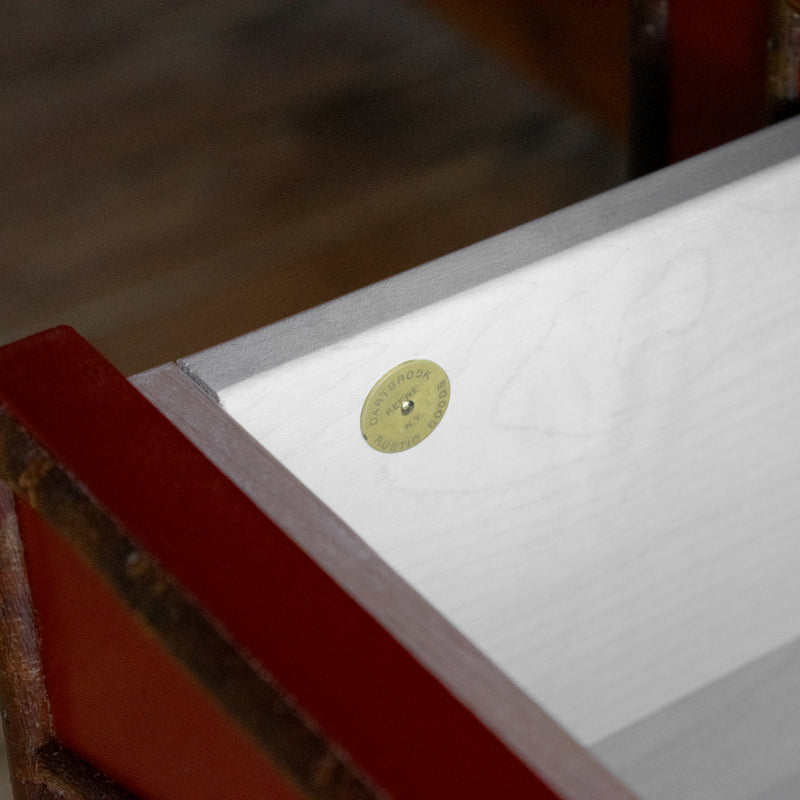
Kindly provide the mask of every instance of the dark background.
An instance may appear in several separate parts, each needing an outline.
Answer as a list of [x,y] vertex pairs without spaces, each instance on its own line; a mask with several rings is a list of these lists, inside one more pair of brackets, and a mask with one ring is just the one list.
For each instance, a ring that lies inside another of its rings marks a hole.
[[128,374],[212,345],[612,187],[624,178],[627,38],[626,2],[477,3],[460,0],[427,4],[410,0],[316,0],[312,2],[11,2],[0,7],[0,344],[62,322],[73,325]]

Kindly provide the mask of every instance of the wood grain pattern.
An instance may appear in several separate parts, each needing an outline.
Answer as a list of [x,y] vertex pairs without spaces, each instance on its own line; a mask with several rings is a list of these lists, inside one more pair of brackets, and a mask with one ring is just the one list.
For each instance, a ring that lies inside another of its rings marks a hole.
[[568,249],[586,245],[614,230],[630,227],[654,215],[713,192],[756,173],[777,166],[797,155],[798,122],[787,121],[773,126],[748,139],[725,146],[624,185],[428,263],[289,318],[179,360],[179,364],[212,394],[260,373],[383,324],[482,285],[490,279],[500,277],[556,255]]
[[[791,368],[798,351],[793,284],[798,249],[792,226],[800,209],[797,160],[587,244],[537,263],[230,387],[219,395],[226,409],[438,608],[583,741],[590,743],[797,634],[792,610],[800,598],[790,565],[797,554],[788,531],[798,510],[793,499],[796,372]],[[453,392],[446,418],[424,445],[392,458],[365,448],[357,430],[361,404],[376,378],[398,362],[428,357],[448,370]],[[754,622],[749,637],[737,636],[741,617]],[[281,414],[268,412],[272,398],[280,398]],[[752,528],[763,531],[757,545],[750,539]]]
[[0,481],[0,612],[3,630],[2,657],[0,664],[0,698],[3,714],[2,726],[8,739],[9,782],[13,787],[17,800],[33,800],[41,790],[43,781],[36,769],[37,752],[52,739],[52,727],[36,637],[36,629],[22,550],[14,507],[14,499],[10,490]]
[[[528,693],[585,743],[602,740],[797,638],[798,587],[792,566],[799,555],[794,531],[800,515],[796,493],[800,342],[795,310],[800,158],[787,152],[784,162],[738,178],[567,248],[506,272],[524,233],[536,240],[539,223],[461,255],[465,263],[495,255],[497,278],[398,314],[336,337],[287,359],[279,348],[272,367],[232,384],[210,379],[224,406],[389,563]],[[376,378],[393,365],[414,357],[429,358],[444,366],[451,378],[452,396],[446,419],[421,446],[394,456],[376,453],[359,441],[360,405]],[[796,123],[724,151],[720,159],[738,163],[777,135],[796,147]],[[338,305],[302,317],[311,330],[327,330]],[[248,344],[269,349],[269,329],[246,340],[240,355],[246,363]],[[374,292],[403,291],[403,281],[394,281]],[[187,361],[201,375],[211,358]]]

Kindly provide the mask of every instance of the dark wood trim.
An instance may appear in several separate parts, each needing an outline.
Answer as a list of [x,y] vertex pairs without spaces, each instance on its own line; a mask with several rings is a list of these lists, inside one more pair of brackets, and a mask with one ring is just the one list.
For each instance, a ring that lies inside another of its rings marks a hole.
[[42,778],[37,769],[37,753],[53,738],[52,725],[39,655],[36,629],[25,565],[14,508],[14,497],[0,481],[0,636],[2,643],[0,650],[0,699],[8,752],[9,769],[16,800],[35,800],[42,787]]
[[769,42],[767,87],[767,115],[770,122],[778,121],[797,115],[800,111],[800,2],[796,0],[773,0],[773,9]]

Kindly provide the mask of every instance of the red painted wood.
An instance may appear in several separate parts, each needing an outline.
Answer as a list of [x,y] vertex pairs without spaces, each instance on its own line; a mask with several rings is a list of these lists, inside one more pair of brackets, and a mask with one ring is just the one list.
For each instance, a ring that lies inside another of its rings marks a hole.
[[70,328],[57,328],[0,349],[0,402],[93,493],[100,503],[193,594],[314,718],[329,737],[341,744],[372,779],[399,800],[506,797],[551,798],[556,796],[364,610],[268,519],[113,368]]
[[301,800],[302,796],[233,723],[182,667],[172,660],[155,639],[142,628],[97,573],[25,503],[18,502],[17,511],[40,638],[45,681],[59,741],[141,798],[183,798],[194,800],[251,800],[260,796],[280,800]]
[[669,0],[670,160],[677,161],[755,131],[765,124],[766,112],[767,48],[771,2],[763,0]]

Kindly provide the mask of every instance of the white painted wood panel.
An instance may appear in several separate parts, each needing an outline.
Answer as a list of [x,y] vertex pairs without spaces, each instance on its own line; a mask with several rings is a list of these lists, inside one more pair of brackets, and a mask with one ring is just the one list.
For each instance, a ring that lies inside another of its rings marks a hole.
[[[131,378],[135,386],[270,518],[329,575],[379,622],[400,644],[509,749],[566,800],[633,800],[633,795],[583,747],[571,737],[384,562],[367,545],[248,434],[175,365],[169,364]],[[319,679],[325,681],[324,665]],[[230,542],[235,547],[235,531]]]
[[[800,556],[800,425],[800,323],[797,312],[800,293],[800,160],[794,159],[740,180],[226,387],[219,392],[222,405],[391,565],[520,685],[586,744],[603,738],[799,635],[800,586],[794,568]],[[443,365],[453,384],[450,407],[440,427],[420,446],[400,454],[379,454],[360,440],[360,406],[376,379],[398,362],[425,357]]]
[[800,641],[796,641],[764,656],[599,743],[592,749],[594,754],[623,779],[642,800],[795,800],[800,796]]

